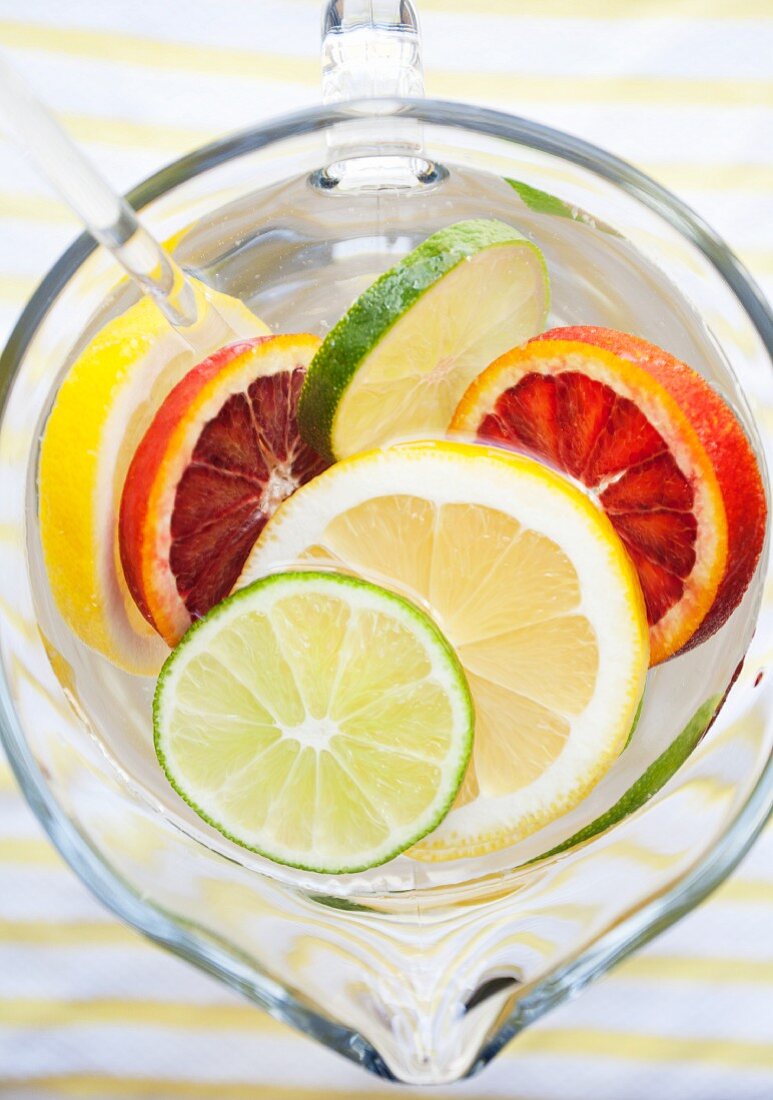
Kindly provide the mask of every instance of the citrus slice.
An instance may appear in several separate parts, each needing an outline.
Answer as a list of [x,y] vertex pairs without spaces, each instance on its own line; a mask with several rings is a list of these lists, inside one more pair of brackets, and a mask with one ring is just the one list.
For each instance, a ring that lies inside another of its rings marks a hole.
[[[134,450],[166,393],[196,361],[192,351],[170,326],[150,299],[142,299],[105,325],[84,348],[67,373],[56,396],[42,438],[38,479],[40,534],[49,583],[58,610],[75,635],[123,669],[136,674],[156,674],[167,651],[136,608],[124,582],[117,546],[117,514],[124,478]],[[248,337],[267,332],[268,328],[237,300],[193,282],[198,305],[205,296],[238,333]]]
[[752,578],[763,547],[767,514],[765,491],[757,459],[741,424],[730,406],[695,370],[658,347],[640,338],[614,330],[587,326],[554,330],[537,339],[548,338],[578,340],[610,350],[619,356],[638,364],[664,386],[689,419],[713,466],[721,492],[727,520],[727,561],[725,571],[710,609],[687,644],[687,649],[706,639],[722,626],[740,601]]
[[443,435],[458,401],[470,381],[496,356],[539,331],[544,325],[550,295],[547,271],[540,250],[505,223],[491,220],[463,221],[436,232],[366,290],[328,335],[313,362],[299,404],[298,420],[304,437],[321,454],[336,460],[393,440],[418,435]]
[[690,419],[667,389],[646,368],[587,342],[545,338],[508,352],[490,366],[470,387],[460,403],[450,430],[474,435],[478,440],[526,451],[564,471],[591,489],[622,539],[639,573],[650,625],[652,664],[666,660],[690,642],[714,601],[727,564],[727,520],[722,494],[713,465]]
[[473,757],[454,810],[413,852],[423,859],[445,859],[493,851],[533,832],[577,803],[594,786],[625,745],[642,693],[648,660],[648,635],[644,603],[634,568],[607,518],[580,489],[532,459],[473,444],[414,441],[357,456],[331,467],[285,502],[266,527],[248,559],[240,583],[246,583],[286,562],[315,563],[353,572],[399,592],[428,609],[456,651],[466,673],[477,715]]
[[394,594],[350,576],[309,571],[274,574],[227,598],[190,630],[161,671],[154,704],[155,741],[158,757],[170,782],[199,815],[231,839],[278,862],[324,873],[349,873],[378,865],[398,855],[435,827],[448,810],[460,786],[472,745],[473,715],[469,692],[457,657],[436,626],[423,612]]
[[127,584],[141,612],[170,645],[174,647],[195,618],[199,618],[230,592],[258,534],[281,501],[327,464],[299,438],[295,415],[297,400],[307,367],[320,342],[316,336],[303,334],[261,337],[225,347],[190,370],[164,400],[139,445],[129,467],[120,505],[119,535],[121,559]]

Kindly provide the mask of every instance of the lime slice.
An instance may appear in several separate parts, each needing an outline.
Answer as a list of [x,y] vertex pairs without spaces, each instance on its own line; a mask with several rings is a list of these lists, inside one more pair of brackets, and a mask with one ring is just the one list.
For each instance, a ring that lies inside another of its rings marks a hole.
[[190,629],[161,670],[154,703],[155,744],[160,763],[174,788],[202,818],[235,842],[282,863],[324,873],[349,873],[387,862],[431,831],[447,813],[461,784],[472,747],[473,709],[464,674],[453,650],[430,619],[409,602],[370,583],[340,574],[298,571],[268,576],[237,592]]
[[491,219],[460,222],[435,233],[367,289],[329,334],[313,360],[299,403],[298,421],[306,441],[328,459],[343,458],[377,445],[412,436],[444,434],[457,404],[470,382],[496,357],[544,329],[549,300],[547,267],[538,248],[508,225]]

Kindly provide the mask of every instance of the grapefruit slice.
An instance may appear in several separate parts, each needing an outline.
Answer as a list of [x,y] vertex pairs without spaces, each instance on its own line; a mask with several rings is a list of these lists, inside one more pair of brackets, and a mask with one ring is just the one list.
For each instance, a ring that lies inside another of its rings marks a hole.
[[[456,651],[469,683],[476,715],[473,757],[452,811],[411,853],[420,859],[443,860],[495,851],[533,832],[577,804],[599,780],[625,746],[643,691],[649,656],[648,630],[642,592],[633,566],[609,520],[576,485],[533,459],[478,445],[426,441],[401,444],[355,456],[334,465],[287,500],[266,526],[245,565],[239,584],[246,584],[290,563],[347,571],[393,590],[429,612]],[[417,707],[410,721],[424,721]]]
[[[708,635],[698,631],[714,605],[728,568],[728,521],[723,493],[714,464],[695,427],[693,407],[685,408],[684,396],[666,384],[667,370],[657,376],[643,365],[585,340],[561,338],[578,330],[555,330],[497,359],[467,390],[452,420],[451,430],[473,434],[479,440],[530,453],[577,479],[591,490],[622,539],[638,571],[650,623],[652,664],[657,664]],[[699,401],[707,401],[699,387],[693,386]]]
[[326,463],[299,438],[295,417],[297,400],[310,361],[321,341],[311,334],[263,337],[227,346],[192,369],[167,396],[137,448],[127,474],[120,506],[119,537],[121,560],[127,584],[140,612],[171,646],[176,645],[193,620],[201,617],[230,592],[254,541],[277,506],[298,487],[326,467]]
[[[88,343],[68,371],[57,394],[42,436],[38,477],[40,535],[49,584],[59,612],[76,637],[117,666],[137,675],[156,675],[167,650],[138,611],[125,584],[118,551],[117,520],[121,493],[131,457],[165,395],[197,362],[191,349],[171,327],[153,302],[145,297],[108,322]],[[198,306],[204,314],[204,298],[212,302],[240,336],[247,338],[270,332],[241,302],[192,280]]]

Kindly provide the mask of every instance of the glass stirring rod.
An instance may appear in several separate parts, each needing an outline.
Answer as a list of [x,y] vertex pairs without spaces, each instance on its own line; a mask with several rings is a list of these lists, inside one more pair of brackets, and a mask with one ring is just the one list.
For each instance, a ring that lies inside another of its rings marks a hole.
[[189,278],[142,224],[126,200],[115,192],[88,160],[22,78],[0,57],[0,126],[47,180],[97,241],[109,251],[144,293],[151,297],[171,325],[192,350],[203,357],[218,347],[241,338],[211,303],[201,295],[196,296]]

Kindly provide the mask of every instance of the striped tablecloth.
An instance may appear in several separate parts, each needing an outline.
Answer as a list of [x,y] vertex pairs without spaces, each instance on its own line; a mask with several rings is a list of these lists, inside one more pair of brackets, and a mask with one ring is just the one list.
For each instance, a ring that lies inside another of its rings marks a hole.
[[[727,238],[762,284],[773,288],[773,3],[765,0],[420,0],[428,93],[496,105],[574,132],[636,163],[680,194]],[[47,843],[4,766],[0,764],[0,1096],[17,1098],[269,1098],[394,1097],[400,1093],[269,1019],[213,981],[143,941],[100,907]],[[734,876],[705,905],[575,1001],[536,1024],[477,1080],[425,1096],[561,1100],[762,1100],[773,1094],[773,831],[769,829]],[[318,2],[306,0],[0,0],[0,48],[25,73],[115,184],[124,191],[165,162],[220,133],[318,99]],[[0,143],[0,339],[47,267],[75,234],[75,223],[11,151]]]

